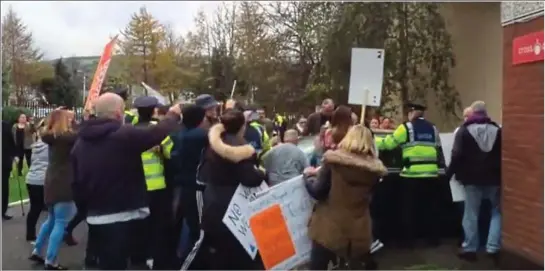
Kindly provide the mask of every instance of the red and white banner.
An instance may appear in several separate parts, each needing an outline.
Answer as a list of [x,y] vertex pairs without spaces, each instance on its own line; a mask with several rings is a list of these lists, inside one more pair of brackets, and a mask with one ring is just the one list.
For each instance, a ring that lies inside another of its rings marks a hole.
[[535,62],[544,60],[544,31],[539,31],[515,38],[512,44],[512,59],[513,65]]
[[92,102],[100,95],[100,91],[108,69],[111,59],[112,55],[118,36],[116,35],[111,41],[107,43],[105,47],[102,55],[99,62],[95,73],[93,79],[91,86],[89,90],[85,105],[85,109],[90,109]]

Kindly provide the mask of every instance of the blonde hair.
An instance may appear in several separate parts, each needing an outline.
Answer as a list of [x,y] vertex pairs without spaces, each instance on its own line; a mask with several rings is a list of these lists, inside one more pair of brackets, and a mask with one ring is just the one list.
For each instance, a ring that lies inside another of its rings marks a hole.
[[352,153],[364,155],[369,155],[376,156],[375,145],[373,141],[372,132],[367,128],[361,125],[353,125],[348,131],[345,136],[338,145],[338,148]]
[[47,122],[48,118],[49,117],[45,117],[45,118],[40,119],[36,126],[36,137],[39,139],[45,133],[48,121]]
[[55,135],[55,137],[60,135],[66,133],[72,132],[72,129],[70,119],[70,113],[65,110],[54,110],[48,117],[46,126],[43,133]]

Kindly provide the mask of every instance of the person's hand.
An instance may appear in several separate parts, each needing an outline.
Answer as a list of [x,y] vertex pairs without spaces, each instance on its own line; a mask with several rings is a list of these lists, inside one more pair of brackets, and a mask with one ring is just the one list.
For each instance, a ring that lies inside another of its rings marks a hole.
[[20,158],[16,157],[13,159],[14,163],[18,163],[19,161],[19,159]]
[[177,104],[173,105],[173,106],[169,108],[169,112],[175,113],[175,114],[180,116],[181,114],[182,108],[181,104]]
[[309,176],[313,176],[317,174],[318,169],[313,167],[308,167],[306,168],[305,168],[303,173],[305,174],[303,175]]
[[230,109],[234,108],[234,107],[236,103],[237,102],[233,99],[230,99],[226,101],[225,105],[225,109]]

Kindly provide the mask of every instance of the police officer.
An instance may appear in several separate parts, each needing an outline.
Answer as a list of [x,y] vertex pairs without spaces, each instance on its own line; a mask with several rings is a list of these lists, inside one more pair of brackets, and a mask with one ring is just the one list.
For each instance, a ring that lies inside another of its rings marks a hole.
[[287,121],[286,117],[278,113],[275,113],[274,119],[274,123],[275,129],[281,141],[282,143],[283,141],[284,134],[287,128]]
[[[125,123],[128,124],[136,124],[138,121],[138,115],[137,115],[133,113],[129,110],[127,110],[124,112],[125,116]],[[128,97],[128,88],[124,87],[117,87],[112,90],[112,92],[117,94],[122,97],[125,102],[127,101]]]
[[[438,244],[437,213],[437,188],[439,184],[438,171],[438,154],[437,147],[440,146],[438,131],[436,127],[424,118],[425,105],[411,103],[407,105],[409,110],[408,117],[409,121],[399,125],[394,133],[376,141],[378,150],[392,150],[400,146],[402,150],[403,169],[400,174],[402,188],[402,206],[403,244],[409,248],[413,246],[416,237],[417,221],[422,222],[423,231],[426,235],[428,242],[434,246]],[[422,214],[422,219],[417,215]]]
[[245,138],[256,150],[258,157],[258,161],[271,147],[270,138],[265,128],[259,121],[259,114],[255,108],[251,107],[245,111],[246,120],[248,125],[245,134]]
[[[159,145],[141,154],[149,200],[149,204],[150,214],[143,228],[142,234],[146,237],[142,244],[147,252],[146,257],[153,260],[153,269],[158,270],[167,269],[168,265],[168,236],[166,235],[171,216],[171,197],[167,190],[164,169],[165,160],[170,158],[170,153],[172,149],[173,143],[170,137],[166,137]],[[153,119],[155,109],[159,104],[157,98],[144,96],[137,98],[134,102],[134,106],[138,112],[138,121],[134,127],[144,127],[157,124]]]

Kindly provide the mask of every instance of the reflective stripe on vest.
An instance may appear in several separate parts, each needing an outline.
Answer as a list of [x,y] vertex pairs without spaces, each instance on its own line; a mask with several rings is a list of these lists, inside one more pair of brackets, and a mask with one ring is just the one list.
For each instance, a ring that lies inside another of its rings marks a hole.
[[[156,152],[152,151],[146,151],[141,154],[142,160],[143,168],[145,176],[147,189],[148,191],[152,191],[166,188],[166,183],[164,175],[164,169],[163,162],[160,157]],[[151,120],[150,125],[154,125],[158,123]]]
[[401,146],[402,148],[402,157],[405,163],[405,165],[400,175],[406,177],[419,178],[430,177],[434,177],[438,176],[437,151],[436,147],[437,145],[437,130],[433,125],[433,135],[429,136],[425,133],[423,133],[424,137],[423,140],[418,138],[418,131],[416,131],[412,122],[406,122],[405,125],[407,132],[407,142]]

